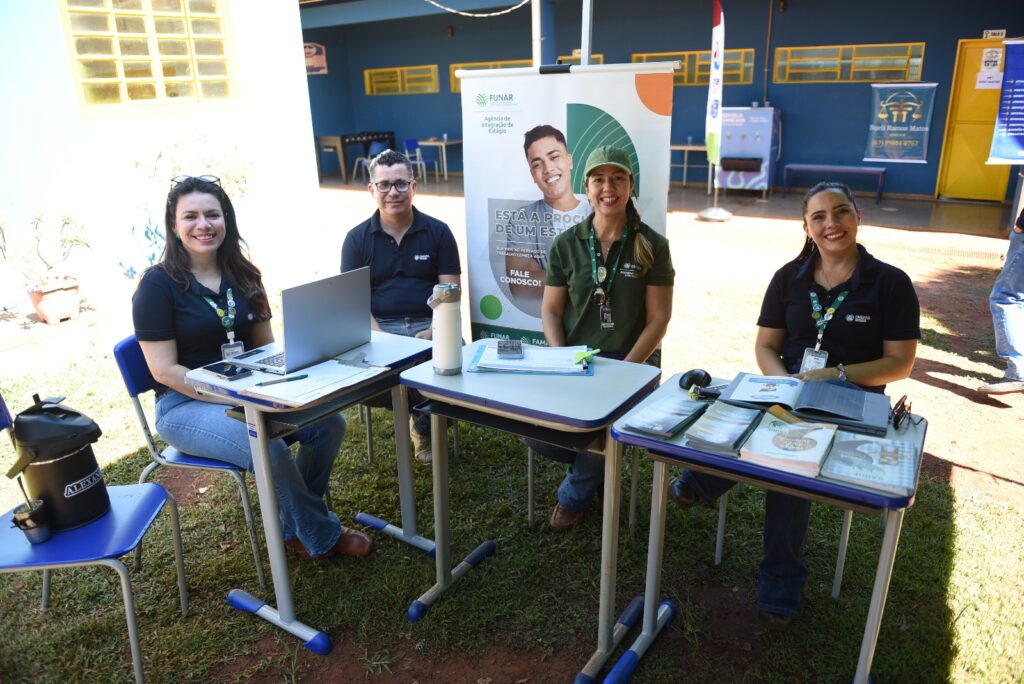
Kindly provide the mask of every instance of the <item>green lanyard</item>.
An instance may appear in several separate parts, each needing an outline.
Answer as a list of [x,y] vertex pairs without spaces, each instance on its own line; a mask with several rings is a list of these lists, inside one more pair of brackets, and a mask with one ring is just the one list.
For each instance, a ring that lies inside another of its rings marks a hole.
[[236,311],[232,288],[229,287],[226,292],[227,302],[227,309],[226,311],[218,305],[216,301],[209,296],[203,295],[203,299],[213,308],[220,320],[221,324],[225,329],[229,343],[234,343],[234,327]]
[[610,293],[614,281],[618,271],[620,261],[630,234],[628,223],[624,228],[620,241],[620,248],[607,281],[607,290],[601,287],[604,280],[602,272],[606,270],[604,266],[598,267],[595,240],[596,232],[591,222],[589,236],[590,259],[592,270],[592,277],[595,288],[594,293],[594,302],[600,306],[604,304],[606,293]]
[[817,329],[817,338],[814,350],[819,351],[823,335],[828,324],[849,293],[849,290],[844,290],[838,294],[834,302],[822,313],[822,306],[819,300],[817,293],[812,291],[809,294],[812,309],[811,316],[815,321],[815,325]]

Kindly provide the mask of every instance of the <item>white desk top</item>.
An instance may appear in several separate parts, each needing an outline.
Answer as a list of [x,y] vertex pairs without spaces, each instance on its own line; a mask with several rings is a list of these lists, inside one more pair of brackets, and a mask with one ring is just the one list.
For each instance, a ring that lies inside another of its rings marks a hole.
[[660,370],[652,366],[600,358],[594,358],[594,374],[589,376],[467,372],[466,368],[480,345],[495,344],[495,340],[479,340],[463,348],[463,373],[446,376],[434,373],[432,362],[425,362],[401,373],[401,383],[420,391],[426,397],[484,412],[527,420],[535,424],[566,431],[584,431],[604,427],[633,402],[655,388],[660,377]]
[[[390,367],[400,366],[429,352],[431,341],[372,330],[371,341],[340,356],[346,358],[357,358],[364,354],[367,364]],[[292,411],[298,406],[289,406],[265,399],[248,396],[240,393],[259,382],[275,379],[282,376],[256,371],[249,377],[231,381],[220,378],[201,369],[192,369],[185,376],[186,383],[201,392],[230,398],[242,404],[256,404],[266,411]],[[311,406],[365,384],[361,383],[326,392],[312,401],[307,402],[302,406]],[[344,368],[332,360],[317,366],[331,365]],[[378,380],[387,373],[368,378],[367,382]]]
[[706,151],[706,145],[701,143],[688,143],[686,144],[671,144],[669,149],[677,151]]

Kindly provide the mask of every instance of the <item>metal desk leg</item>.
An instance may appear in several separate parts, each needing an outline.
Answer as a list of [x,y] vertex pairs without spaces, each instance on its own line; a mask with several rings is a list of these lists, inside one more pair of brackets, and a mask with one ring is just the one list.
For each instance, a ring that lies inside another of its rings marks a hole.
[[868,612],[854,684],[865,684],[869,681],[870,671],[891,576],[905,509],[888,511],[883,537],[882,545]]
[[328,635],[296,620],[295,616],[278,505],[270,471],[269,453],[266,427],[262,414],[248,403],[245,407],[245,416],[253,462],[255,479],[265,532],[267,548],[277,607],[271,606],[241,589],[232,589],[228,595],[228,601],[234,608],[252,613],[302,639],[305,647],[316,653],[324,655],[330,652],[332,644]]
[[683,163],[682,184],[685,189],[687,181],[688,163],[688,158],[689,150],[684,148],[683,153]]
[[660,576],[662,567],[668,480],[668,466],[660,461],[654,461],[654,468],[646,582],[642,631],[628,651],[622,655],[605,679],[605,683],[628,681],[643,655],[663,628],[671,623],[676,611],[675,605],[668,601],[656,606],[660,591]]
[[448,178],[447,159],[446,149],[447,145],[443,143],[439,146],[440,150],[441,165],[443,172],[444,179],[447,183]]
[[844,510],[840,542],[837,557],[832,590],[832,599],[838,599],[844,572],[847,548],[851,528],[853,512],[852,510]]
[[615,630],[613,621],[619,529],[620,497],[619,485],[622,469],[623,445],[609,436],[606,440],[604,455],[605,461],[603,509],[601,566],[599,605],[598,638],[597,649],[574,680],[578,684],[593,682],[614,650],[618,642],[624,637],[627,630]]
[[409,429],[408,395],[406,387],[399,384],[392,388],[391,394],[397,455],[397,468],[402,524],[401,528],[366,512],[359,512],[355,517],[356,521],[371,528],[382,532],[424,551],[428,557],[434,558],[435,546],[433,541],[421,536],[417,532],[412,451]]
[[432,606],[454,582],[471,569],[477,566],[494,553],[496,546],[495,542],[489,540],[482,543],[453,570],[450,561],[451,553],[449,535],[449,499],[447,419],[437,414],[431,414],[432,465],[435,531],[436,550],[435,554],[436,584],[410,605],[407,615],[409,620],[415,622],[423,618]]

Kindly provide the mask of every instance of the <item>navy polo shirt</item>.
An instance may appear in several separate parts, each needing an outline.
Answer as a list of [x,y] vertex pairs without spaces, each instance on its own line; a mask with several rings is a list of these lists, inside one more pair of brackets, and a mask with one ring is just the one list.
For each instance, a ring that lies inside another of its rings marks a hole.
[[345,238],[342,250],[341,272],[370,266],[371,290],[371,312],[374,317],[431,317],[432,311],[426,303],[441,275],[460,275],[458,248],[453,235],[446,224],[413,208],[413,222],[399,244],[381,228],[379,209],[370,219],[352,229]]
[[253,348],[253,328],[257,318],[249,304],[236,287],[223,276],[219,292],[213,292],[189,274],[189,290],[175,280],[159,265],[144,274],[132,299],[135,334],[139,341],[176,341],[179,363],[190,370],[222,359],[221,346],[229,341],[218,314],[202,296],[208,296],[226,310],[227,289],[232,286],[236,312],[234,328],[236,340],[242,340],[247,350]]
[[848,290],[848,294],[825,329],[821,347],[829,353],[827,365],[852,364],[875,360],[883,356],[883,341],[920,339],[920,311],[917,296],[910,278],[901,270],[878,260],[858,244],[860,258],[851,278],[829,291],[815,282],[813,276],[816,253],[806,260],[789,262],[775,273],[765,293],[757,326],[786,330],[781,349],[782,360],[788,372],[799,372],[805,348],[814,347],[817,335],[809,294],[816,291],[823,308],[827,308],[841,291]]

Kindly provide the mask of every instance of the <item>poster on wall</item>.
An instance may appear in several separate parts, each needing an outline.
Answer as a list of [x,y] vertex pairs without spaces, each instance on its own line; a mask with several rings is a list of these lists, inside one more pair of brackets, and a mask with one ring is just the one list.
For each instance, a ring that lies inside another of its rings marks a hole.
[[872,101],[866,148],[863,160],[902,163],[927,163],[927,146],[937,83],[894,83],[890,84],[872,84]]
[[1024,40],[1003,41],[1006,47],[1000,99],[996,118],[988,164],[1024,164]]
[[304,45],[305,60],[307,75],[327,75],[328,71],[327,69],[326,50],[324,45],[312,42],[306,42]]
[[598,146],[611,145],[628,150],[632,162],[637,196],[633,199],[643,221],[664,236],[669,178],[673,62],[641,64],[572,66],[569,72],[540,74],[536,68],[457,72],[462,79],[462,100],[468,279],[473,340],[488,337],[516,339],[544,345],[540,313],[548,251],[555,237],[592,213],[584,189],[583,169],[588,155]]

